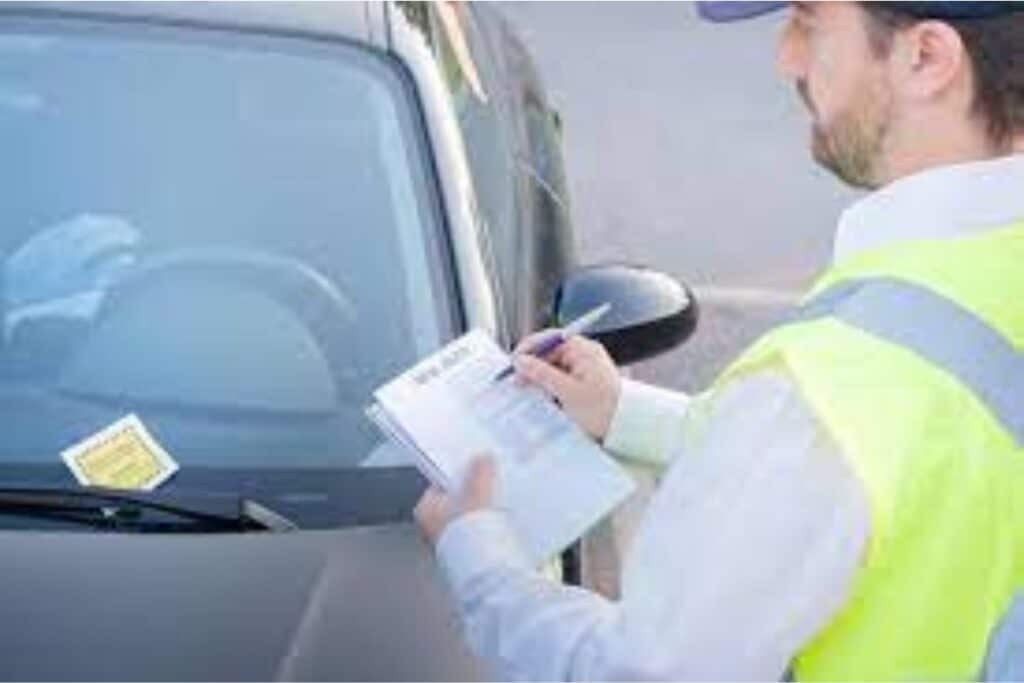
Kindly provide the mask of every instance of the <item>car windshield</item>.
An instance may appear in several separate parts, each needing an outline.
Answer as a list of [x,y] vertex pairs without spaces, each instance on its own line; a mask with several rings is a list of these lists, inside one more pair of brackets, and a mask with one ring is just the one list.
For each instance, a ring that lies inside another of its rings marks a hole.
[[142,34],[73,25],[0,24],[0,302],[3,306],[0,357],[0,484],[30,472],[57,472],[72,483],[60,460],[62,451],[132,413],[182,467],[172,484],[196,471],[230,471],[272,480],[276,472],[333,472],[360,467],[382,442],[363,414],[373,388],[440,344],[446,318],[437,278],[437,203],[409,90],[392,64],[364,47],[219,37],[150,29]]

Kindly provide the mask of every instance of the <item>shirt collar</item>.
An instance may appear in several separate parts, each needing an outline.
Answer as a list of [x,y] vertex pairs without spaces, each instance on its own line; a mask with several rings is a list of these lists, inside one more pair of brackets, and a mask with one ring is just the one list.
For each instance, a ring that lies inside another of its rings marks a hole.
[[1005,226],[1024,217],[1024,153],[996,159],[958,164],[926,170],[898,180],[858,201],[844,211],[839,221],[834,247],[834,260],[838,262],[862,252],[908,240],[962,237]]

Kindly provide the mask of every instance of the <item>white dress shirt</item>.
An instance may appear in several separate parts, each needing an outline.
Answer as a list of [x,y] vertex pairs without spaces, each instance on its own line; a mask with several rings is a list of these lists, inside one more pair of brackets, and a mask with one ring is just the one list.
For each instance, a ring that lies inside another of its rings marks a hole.
[[[503,678],[547,680],[646,679],[779,680],[795,654],[832,619],[846,599],[870,533],[866,494],[791,379],[781,370],[767,370],[732,382],[723,388],[696,430],[687,425],[687,396],[624,380],[622,394],[604,446],[618,456],[669,468],[638,529],[623,568],[620,600],[613,602],[588,591],[551,582],[531,569],[504,514],[489,509],[458,518],[443,533],[436,552],[472,648]],[[836,260],[902,240],[952,238],[1006,225],[1024,214],[1024,155],[929,170],[898,181],[854,204],[840,219],[835,248]]]

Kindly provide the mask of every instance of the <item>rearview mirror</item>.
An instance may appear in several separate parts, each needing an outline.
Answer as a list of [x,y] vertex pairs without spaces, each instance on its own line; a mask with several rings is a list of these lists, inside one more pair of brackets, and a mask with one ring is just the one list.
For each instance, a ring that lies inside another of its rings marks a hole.
[[672,277],[650,269],[618,264],[587,267],[573,272],[563,281],[556,294],[553,309],[555,324],[561,327],[589,310],[607,302],[612,308],[586,335],[604,345],[617,364],[626,365],[656,356],[680,345],[688,339],[696,329],[698,318],[698,305],[691,291]]

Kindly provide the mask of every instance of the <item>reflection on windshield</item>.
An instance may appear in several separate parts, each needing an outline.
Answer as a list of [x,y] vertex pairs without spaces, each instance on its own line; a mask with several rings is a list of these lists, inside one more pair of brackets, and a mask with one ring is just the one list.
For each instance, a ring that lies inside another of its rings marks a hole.
[[430,276],[428,179],[401,84],[385,63],[356,48],[203,43],[167,33],[140,40],[120,35],[5,30],[0,25],[0,181],[5,189],[0,204],[0,296],[3,324],[0,351],[0,420],[8,430],[0,446],[0,467],[28,463],[60,465],[60,451],[129,413],[136,413],[182,467],[266,468],[355,467],[380,441],[361,413],[373,388],[440,343],[438,308]]
[[[98,310],[106,289],[116,283],[120,276],[136,263],[140,232],[119,217],[82,214],[71,219],[46,228],[32,235],[8,256],[2,267],[3,288],[4,340],[10,346],[19,346],[14,340],[29,331],[39,321],[43,324],[53,321],[57,324],[91,323]],[[42,360],[58,363],[62,354],[37,350],[35,355]]]

